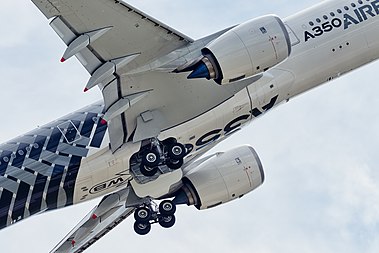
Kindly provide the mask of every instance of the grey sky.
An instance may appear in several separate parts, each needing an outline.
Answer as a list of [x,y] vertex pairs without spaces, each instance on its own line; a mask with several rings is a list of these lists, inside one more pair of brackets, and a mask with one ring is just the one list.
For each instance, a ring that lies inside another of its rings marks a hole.
[[[269,113],[217,147],[217,151],[224,150],[247,143],[255,147],[261,158],[266,172],[266,182],[262,187],[238,201],[210,210],[200,212],[192,207],[179,207],[176,226],[170,230],[164,230],[156,226],[148,237],[139,237],[134,234],[131,219],[123,223],[86,252],[130,252],[134,251],[181,252],[278,252],[285,253],[299,252],[310,253],[361,252],[376,253],[379,249],[379,131],[379,90],[376,86],[379,63],[375,62],[299,97]],[[94,90],[86,94],[81,93],[89,75],[75,59],[63,64],[58,62],[66,47],[49,27],[48,22],[29,0],[0,1],[0,21],[2,25],[2,35],[0,39],[0,70],[1,82],[0,105],[3,112],[0,133],[0,142],[5,141],[101,98],[99,92]],[[285,0],[264,2],[256,0],[214,1],[188,1],[148,0],[140,1],[127,1],[189,36],[198,38],[229,26],[263,14],[274,13],[284,17],[320,1],[315,0],[293,1]],[[98,201],[45,214],[27,220],[0,232],[1,252],[48,252]]]

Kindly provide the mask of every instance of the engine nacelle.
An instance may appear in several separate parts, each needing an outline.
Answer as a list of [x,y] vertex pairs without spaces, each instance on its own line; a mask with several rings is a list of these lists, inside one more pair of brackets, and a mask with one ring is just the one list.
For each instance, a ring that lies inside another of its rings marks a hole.
[[264,174],[262,165],[258,156],[254,149],[249,146],[243,146],[223,153],[219,153],[208,159],[207,159],[188,171],[183,178],[183,186],[174,199],[175,204],[181,204],[194,205],[199,209],[208,209],[239,198],[260,186],[264,181]]
[[200,78],[214,79],[218,84],[228,84],[263,72],[287,59],[291,52],[291,43],[289,34],[283,22],[279,17],[273,15],[269,15],[254,19],[233,28],[209,44],[202,50],[203,58],[198,61],[193,63],[186,71],[193,71],[188,77],[189,79]]

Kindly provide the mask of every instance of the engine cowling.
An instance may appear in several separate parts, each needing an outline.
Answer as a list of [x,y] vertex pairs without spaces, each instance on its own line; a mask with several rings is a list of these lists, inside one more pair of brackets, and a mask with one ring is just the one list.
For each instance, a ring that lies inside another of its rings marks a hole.
[[268,15],[251,20],[235,27],[219,37],[205,47],[202,51],[203,56],[200,61],[195,61],[186,71],[193,71],[188,77],[189,79],[200,78],[214,79],[219,84],[228,84],[263,72],[287,59],[291,52],[291,43],[289,34],[282,20],[278,17],[274,15]]
[[206,209],[214,207],[242,197],[246,194],[260,186],[264,181],[264,173],[262,165],[258,156],[254,149],[249,146],[243,146],[223,153],[219,153],[204,161],[188,171],[183,178],[183,186],[174,199],[175,204],[181,204],[194,205],[199,209]]

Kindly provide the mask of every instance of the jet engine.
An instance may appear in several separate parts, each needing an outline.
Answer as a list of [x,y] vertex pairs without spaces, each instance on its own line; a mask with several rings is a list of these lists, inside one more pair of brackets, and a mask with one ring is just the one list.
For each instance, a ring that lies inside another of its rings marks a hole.
[[291,52],[291,46],[290,37],[286,28],[282,20],[278,17],[274,15],[268,15],[251,20],[235,27],[219,37],[202,49],[202,57],[181,68],[177,69],[177,72],[185,72],[192,71],[188,77],[189,79],[202,78],[213,79],[219,84],[228,84],[263,72],[287,59]]
[[262,165],[258,156],[254,149],[249,146],[244,146],[222,153],[218,153],[211,157],[199,162],[194,163],[193,168],[189,168],[184,171],[188,171],[183,178],[183,186],[178,192],[173,202],[176,204],[196,205],[194,206],[199,209],[208,209],[241,197],[260,186],[264,181],[264,174]]

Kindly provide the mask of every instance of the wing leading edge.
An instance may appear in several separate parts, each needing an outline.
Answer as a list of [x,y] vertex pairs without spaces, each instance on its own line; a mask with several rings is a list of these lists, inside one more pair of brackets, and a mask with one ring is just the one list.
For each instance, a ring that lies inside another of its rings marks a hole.
[[[57,18],[69,28],[72,34],[65,34],[55,29],[66,44],[69,45],[76,38],[87,33],[107,28],[111,28],[107,32],[95,40],[91,40],[88,48],[100,62],[98,66],[90,69],[85,65],[90,74],[104,62],[123,57],[140,53],[141,55],[133,61],[132,67],[134,68],[146,65],[148,62],[167,54],[193,41],[192,39],[153,18],[123,1],[104,0],[31,0],[48,19],[53,18]],[[92,59],[85,59],[87,62]]]

